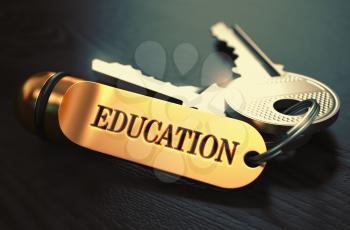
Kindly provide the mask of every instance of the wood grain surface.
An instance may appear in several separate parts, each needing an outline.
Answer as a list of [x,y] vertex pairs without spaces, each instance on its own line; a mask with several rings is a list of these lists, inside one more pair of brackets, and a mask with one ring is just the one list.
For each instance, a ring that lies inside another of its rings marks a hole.
[[[350,2],[346,0],[329,1],[325,0],[263,0],[239,1],[179,0],[173,1],[151,0],[146,1],[90,0],[64,1],[38,0],[5,0],[0,2],[0,62],[1,80],[0,99],[1,103],[0,118],[0,229],[209,229],[349,229],[350,221],[350,108],[349,54],[350,50]],[[239,23],[274,60],[285,65],[288,70],[314,77],[330,86],[339,94],[342,104],[340,115],[336,123],[328,129],[314,135],[307,144],[296,150],[294,156],[269,163],[262,176],[255,182],[247,187],[236,190],[223,190],[189,180],[168,175],[137,165],[77,147],[46,142],[26,131],[17,121],[14,110],[14,101],[17,87],[29,74],[46,70],[64,71],[93,80],[97,78],[90,69],[91,59],[96,58],[137,66],[135,60],[135,50],[145,41],[157,42],[164,48],[167,60],[164,74],[155,76],[177,84],[203,85],[202,66],[211,54],[226,67],[230,67],[232,60],[222,59],[216,52],[221,50],[209,33],[209,27],[220,19],[229,24]],[[173,51],[181,43],[189,43],[198,50],[199,60],[187,74],[181,74],[173,60]]]

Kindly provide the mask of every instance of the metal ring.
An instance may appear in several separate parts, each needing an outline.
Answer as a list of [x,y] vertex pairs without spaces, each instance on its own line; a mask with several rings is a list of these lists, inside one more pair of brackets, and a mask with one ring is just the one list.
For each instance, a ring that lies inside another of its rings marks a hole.
[[68,74],[62,72],[58,72],[54,74],[44,83],[44,84],[37,98],[34,110],[34,123],[36,130],[38,134],[44,136],[43,134],[44,126],[44,120],[45,112],[48,102],[50,95],[57,83],[59,81]]
[[284,112],[290,115],[294,115],[298,114],[303,111],[308,110],[301,120],[293,127],[289,130],[279,143],[264,153],[247,158],[248,163],[252,165],[260,165],[283,153],[283,148],[287,146],[291,142],[298,138],[300,135],[306,131],[316,118],[320,110],[320,106],[315,99],[307,99],[296,104],[285,110]]

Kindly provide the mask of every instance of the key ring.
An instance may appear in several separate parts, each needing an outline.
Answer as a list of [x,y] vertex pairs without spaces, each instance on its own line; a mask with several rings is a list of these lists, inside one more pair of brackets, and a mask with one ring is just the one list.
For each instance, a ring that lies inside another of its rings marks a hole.
[[307,129],[313,122],[316,118],[320,110],[320,106],[315,99],[307,99],[296,104],[290,107],[284,111],[285,114],[292,115],[296,115],[307,109],[309,109],[300,121],[286,133],[285,137],[280,141],[280,143],[275,146],[262,154],[250,156],[247,160],[250,165],[258,166],[270,160],[283,153],[283,148],[300,136],[304,132],[307,130]]

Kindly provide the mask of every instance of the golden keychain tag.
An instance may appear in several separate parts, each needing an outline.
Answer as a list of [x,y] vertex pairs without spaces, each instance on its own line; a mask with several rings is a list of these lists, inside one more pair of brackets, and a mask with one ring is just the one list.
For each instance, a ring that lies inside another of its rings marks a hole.
[[[245,163],[245,157],[248,152],[264,153],[266,148],[263,138],[255,128],[242,121],[212,114],[154,98],[93,82],[70,80],[70,77],[63,77],[56,85],[48,99],[48,107],[52,102],[58,109],[59,128],[69,140],[83,147],[137,163],[213,185],[224,188],[236,188],[244,186],[255,180],[263,170],[264,166],[250,167]],[[34,92],[24,92],[22,100],[32,100],[25,97],[36,97]],[[61,96],[54,96],[54,91]]]

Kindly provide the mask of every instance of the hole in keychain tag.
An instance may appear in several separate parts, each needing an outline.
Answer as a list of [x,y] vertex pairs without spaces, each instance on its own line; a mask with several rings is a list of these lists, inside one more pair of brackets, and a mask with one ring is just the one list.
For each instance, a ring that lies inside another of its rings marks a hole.
[[250,152],[262,153],[266,151],[266,147],[262,137],[255,128],[242,121],[224,117],[205,112],[127,91],[92,82],[79,82],[71,87],[64,96],[59,109],[59,121],[60,127],[66,137],[78,145],[100,152],[130,161],[220,187],[227,188],[236,188],[244,186],[255,180],[262,172],[264,165],[260,165],[256,167],[249,167],[245,162],[245,155]]

